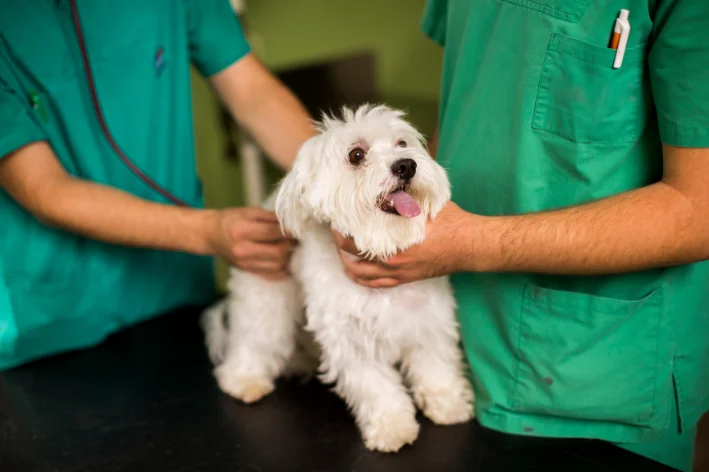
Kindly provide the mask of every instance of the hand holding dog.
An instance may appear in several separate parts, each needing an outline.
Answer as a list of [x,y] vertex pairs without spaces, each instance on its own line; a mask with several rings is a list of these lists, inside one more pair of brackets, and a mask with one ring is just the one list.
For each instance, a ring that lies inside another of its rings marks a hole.
[[216,212],[209,225],[207,241],[212,254],[224,258],[228,263],[245,271],[251,272],[267,279],[274,280],[282,279],[288,275],[288,265],[294,242],[283,235],[275,213],[258,208],[234,208]]
[[465,235],[470,231],[462,231],[464,226],[467,230],[473,224],[476,216],[466,212],[450,201],[427,226],[425,240],[420,244],[412,247],[384,261],[354,260],[346,254],[359,255],[359,251],[351,238],[345,237],[333,229],[333,235],[340,252],[340,256],[348,276],[360,285],[372,288],[387,288],[418,280],[452,274],[465,269],[468,261],[463,253],[472,241],[467,241]]

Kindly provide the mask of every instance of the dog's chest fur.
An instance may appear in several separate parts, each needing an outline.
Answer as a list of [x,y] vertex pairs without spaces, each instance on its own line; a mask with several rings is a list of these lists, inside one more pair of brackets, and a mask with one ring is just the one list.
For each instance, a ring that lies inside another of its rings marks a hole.
[[418,340],[426,339],[433,330],[449,322],[440,319],[453,300],[449,284],[446,278],[431,279],[387,289],[372,289],[360,286],[348,278],[344,271],[335,245],[330,232],[325,228],[314,228],[304,236],[294,256],[292,267],[294,275],[302,285],[307,313],[307,322],[311,329],[326,329],[334,324],[347,326],[347,330],[355,337],[375,341],[378,347],[390,352],[389,357],[399,357],[401,348]]

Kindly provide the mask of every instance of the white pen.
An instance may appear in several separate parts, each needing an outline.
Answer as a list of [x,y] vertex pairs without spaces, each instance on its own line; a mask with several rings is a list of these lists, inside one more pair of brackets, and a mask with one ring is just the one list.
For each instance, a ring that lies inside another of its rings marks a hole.
[[616,50],[616,53],[614,61],[613,68],[617,68],[621,67],[630,31],[630,25],[628,20],[629,10],[623,8],[620,12],[618,17],[615,22],[614,30],[611,42],[611,48]]

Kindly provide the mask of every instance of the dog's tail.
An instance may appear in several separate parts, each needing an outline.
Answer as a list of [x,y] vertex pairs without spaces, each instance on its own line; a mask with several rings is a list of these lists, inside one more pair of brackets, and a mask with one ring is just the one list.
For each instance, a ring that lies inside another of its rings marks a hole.
[[216,303],[204,311],[201,317],[200,323],[205,335],[205,341],[210,360],[215,365],[220,364],[223,360],[225,355],[228,342],[228,328],[225,324],[227,321],[227,298]]

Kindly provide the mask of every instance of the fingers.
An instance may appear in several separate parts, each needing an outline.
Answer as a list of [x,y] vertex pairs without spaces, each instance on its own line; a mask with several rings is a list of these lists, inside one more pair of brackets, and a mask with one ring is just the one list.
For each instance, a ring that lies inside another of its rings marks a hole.
[[274,212],[258,208],[242,208],[231,211],[227,210],[226,217],[227,224],[226,228],[229,236],[233,241],[248,240],[264,242],[275,242],[283,239],[287,239],[283,233],[279,222]]
[[286,272],[282,264],[277,261],[261,260],[239,260],[238,267],[243,270],[249,272],[269,274],[277,274]]
[[402,282],[396,279],[390,278],[385,278],[381,279],[370,280],[358,279],[353,280],[358,284],[366,287],[373,288],[390,288],[395,287],[401,284]]
[[291,252],[295,246],[294,242],[290,240],[283,240],[277,243],[259,243],[251,241],[246,241],[239,244],[232,249],[233,256],[239,260],[251,260],[274,261],[278,261],[285,264],[289,260]]
[[[281,280],[290,276],[288,269],[290,254],[290,250],[285,249],[286,243],[279,248],[266,245],[254,245],[255,249],[251,255],[256,257],[237,258],[233,264],[243,270],[254,274],[268,280]],[[270,257],[264,256],[270,252]]]
[[341,255],[341,257],[345,270],[349,277],[355,280],[359,280],[370,281],[380,279],[397,279],[395,270],[381,263],[359,260],[355,261],[351,260],[346,257]]
[[389,288],[397,286],[402,283],[394,268],[384,263],[359,260],[352,260],[343,253],[347,253],[356,256],[362,254],[356,246],[353,239],[344,236],[336,230],[332,230],[332,234],[335,242],[340,252],[339,254],[344,266],[345,271],[348,277],[360,285],[372,288]]
[[349,278],[360,285],[371,288],[389,288],[397,286],[403,283],[394,269],[383,264],[374,262],[364,261],[354,261],[345,256],[340,253],[346,274]]
[[234,240],[246,240],[269,243],[278,242],[286,239],[278,222],[270,222],[258,220],[250,220],[234,225],[231,229],[231,235]]
[[256,207],[252,208],[247,208],[243,209],[244,215],[247,219],[269,223],[279,223],[275,212]]
[[360,255],[361,252],[359,250],[356,246],[353,239],[348,237],[343,236],[342,234],[335,230],[333,230],[332,233],[337,246],[340,250],[344,251],[353,255]]

